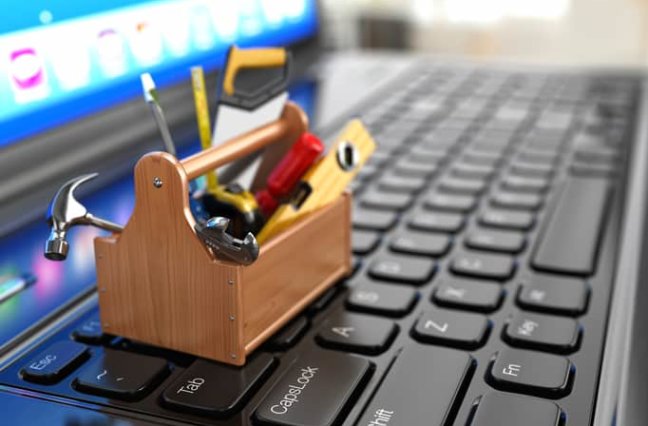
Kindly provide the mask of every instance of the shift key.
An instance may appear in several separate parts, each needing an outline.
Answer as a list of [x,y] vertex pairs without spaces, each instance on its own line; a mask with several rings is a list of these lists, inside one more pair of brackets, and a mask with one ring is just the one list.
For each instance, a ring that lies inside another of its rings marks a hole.
[[348,405],[352,404],[368,378],[373,368],[371,362],[358,357],[325,350],[313,350],[299,358],[290,366],[261,403],[255,413],[255,417],[261,424],[299,426],[328,426],[340,423]]
[[389,425],[415,425],[438,426],[451,424],[464,389],[473,371],[474,361],[471,356],[464,352],[438,347],[413,345],[405,348],[395,361],[380,388],[367,408],[358,426]]

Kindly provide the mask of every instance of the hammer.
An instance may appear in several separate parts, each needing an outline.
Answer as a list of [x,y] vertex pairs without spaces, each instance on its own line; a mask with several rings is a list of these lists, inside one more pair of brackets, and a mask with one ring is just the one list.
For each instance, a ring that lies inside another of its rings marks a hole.
[[101,218],[92,215],[87,210],[74,196],[74,191],[82,184],[95,178],[98,174],[94,173],[77,177],[66,182],[57,192],[50,203],[47,215],[47,219],[52,228],[45,247],[44,256],[48,259],[57,261],[61,261],[66,259],[69,248],[69,244],[66,239],[67,233],[70,228],[77,225],[91,225],[106,230],[114,232],[123,232],[122,226]]

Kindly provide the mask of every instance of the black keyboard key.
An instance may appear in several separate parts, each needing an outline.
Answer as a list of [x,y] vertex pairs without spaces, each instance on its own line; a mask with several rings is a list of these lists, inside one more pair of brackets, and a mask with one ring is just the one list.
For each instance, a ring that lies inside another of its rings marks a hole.
[[235,367],[199,359],[193,362],[162,394],[162,402],[170,408],[198,414],[219,417],[227,416],[239,409],[242,405],[263,382],[272,370],[276,362],[274,358],[268,354],[262,353],[249,360],[245,367]]
[[477,229],[469,234],[466,239],[466,245],[471,248],[481,250],[509,253],[519,253],[524,247],[526,242],[524,234],[517,231]]
[[50,384],[57,382],[67,375],[86,359],[88,354],[88,348],[84,345],[70,341],[61,341],[53,344],[30,360],[30,362],[22,368],[20,374],[23,379],[37,383]]
[[477,195],[484,191],[486,185],[485,181],[477,179],[467,179],[445,176],[439,181],[439,187],[442,191],[450,193],[460,194]]
[[518,305],[527,310],[531,310],[548,313],[576,316],[584,313],[587,308],[589,296],[589,289],[588,285],[584,280],[577,278],[563,277],[544,274],[536,274],[522,284],[519,291],[517,298]]
[[558,154],[540,150],[536,150],[529,148],[522,148],[518,154],[518,158],[527,163],[554,164],[558,158]]
[[375,258],[369,266],[369,274],[373,277],[378,279],[403,283],[419,285],[427,283],[432,277],[436,269],[436,262],[430,259],[400,255],[386,255]]
[[491,392],[480,398],[473,419],[469,425],[470,426],[564,426],[565,415],[556,403],[542,399],[527,396],[495,392]]
[[421,316],[413,328],[412,333],[416,339],[423,342],[444,345],[464,349],[475,349],[483,345],[489,333],[491,326],[490,322],[487,317],[479,314],[460,312],[443,309],[432,309]]
[[521,161],[516,161],[511,164],[511,172],[520,176],[537,177],[545,179],[549,179],[553,173],[553,166],[549,164],[537,163],[525,163]]
[[168,365],[166,360],[160,358],[125,352],[106,349],[104,353],[100,355],[81,371],[75,382],[75,386],[79,391],[109,397],[126,400],[136,400],[148,393],[155,387],[168,372]]
[[500,255],[463,251],[456,254],[451,263],[451,269],[455,274],[471,276],[488,279],[501,280],[505,280],[511,277],[515,268],[515,264],[513,258],[507,255]]
[[310,322],[308,318],[304,316],[300,316],[292,321],[275,335],[273,339],[269,343],[269,347],[274,350],[286,350],[296,345],[307,330],[310,324]]
[[100,344],[106,342],[109,337],[103,333],[100,321],[98,317],[93,317],[86,320],[77,327],[72,333],[73,340],[89,344]]
[[372,367],[368,360],[345,354],[322,350],[314,350],[300,356],[287,370],[260,404],[254,415],[256,420],[263,424],[297,426],[309,425],[314,426],[329,426],[340,423],[347,407],[351,405],[372,371]]
[[484,281],[461,279],[447,279],[437,286],[433,294],[432,299],[437,305],[454,308],[484,312],[491,312],[496,310],[500,305],[504,295],[504,291],[499,283],[492,283]]
[[459,162],[452,166],[451,173],[455,176],[465,178],[471,178],[476,179],[487,180],[491,178],[495,172],[495,168],[491,166],[474,164]]
[[426,207],[437,210],[453,211],[463,213],[473,210],[476,206],[477,200],[473,195],[454,195],[434,193],[427,198],[425,203]]
[[369,208],[400,211],[409,207],[413,200],[412,196],[407,193],[401,193],[383,192],[375,190],[370,190],[362,194],[360,201],[363,206]]
[[549,181],[546,179],[530,177],[523,177],[512,175],[508,175],[501,181],[502,188],[508,191],[515,192],[534,192],[538,193],[545,192],[549,186]]
[[569,318],[558,317],[524,312],[516,312],[509,320],[503,334],[503,339],[513,346],[547,351],[559,353],[569,353],[575,351],[579,343],[581,332],[581,327],[577,321]]
[[408,177],[420,177],[427,178],[433,175],[437,171],[438,163],[424,163],[414,162],[406,158],[402,158],[394,163],[393,167],[393,171],[396,175]]
[[456,411],[457,405],[461,403],[461,393],[471,376],[474,369],[474,361],[470,355],[464,352],[446,348],[420,345],[410,345],[405,347],[393,364],[382,384],[367,407],[358,425],[414,425],[441,426],[451,424]]
[[377,182],[377,186],[380,190],[384,191],[414,193],[424,188],[427,182],[425,178],[419,177],[408,177],[398,176],[391,173],[382,176]]
[[449,249],[451,245],[451,241],[449,235],[438,233],[425,233],[406,231],[402,231],[395,234],[392,238],[390,244],[390,250],[406,254],[440,257],[444,255]]
[[506,229],[522,230],[525,231],[530,229],[534,225],[535,219],[533,214],[529,212],[504,210],[498,209],[487,209],[480,215],[480,223],[485,226]]
[[371,355],[376,355],[386,351],[399,330],[393,321],[372,316],[339,311],[328,318],[322,325],[316,337],[319,344],[328,348],[348,351]]
[[418,298],[418,293],[415,289],[395,285],[378,283],[367,280],[364,280],[357,283],[351,290],[347,299],[347,307],[352,310],[393,317],[402,317],[411,311]]
[[354,206],[352,213],[352,223],[354,228],[381,231],[386,231],[395,225],[398,219],[398,216],[396,212],[388,211],[380,211]]
[[569,393],[575,368],[568,358],[560,356],[524,350],[512,349],[504,349],[495,355],[488,373],[488,381],[494,387],[501,390],[528,394],[538,396],[553,398],[561,397]]
[[352,250],[354,254],[359,255],[365,255],[370,253],[377,248],[380,242],[380,234],[377,232],[366,230],[353,230],[352,235]]
[[546,271],[579,275],[589,275],[594,272],[599,243],[608,202],[609,187],[606,180],[594,178],[582,178],[572,177],[567,182],[560,195],[553,213],[548,215],[544,231],[536,243],[532,261],[533,267]]
[[536,210],[542,206],[543,202],[543,197],[537,194],[529,193],[519,193],[504,191],[496,191],[491,197],[491,202],[495,207],[512,209],[531,210]]
[[465,223],[465,220],[463,215],[455,213],[431,211],[429,212],[419,212],[414,215],[408,223],[409,227],[419,230],[426,231],[436,231],[450,233],[455,233],[462,229]]

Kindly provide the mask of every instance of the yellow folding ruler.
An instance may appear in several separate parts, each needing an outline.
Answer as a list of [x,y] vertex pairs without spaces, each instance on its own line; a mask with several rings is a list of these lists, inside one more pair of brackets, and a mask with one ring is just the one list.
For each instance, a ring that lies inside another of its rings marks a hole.
[[297,189],[289,202],[281,206],[270,218],[257,236],[257,242],[262,243],[284,230],[308,214],[335,201],[344,191],[370,156],[375,151],[375,142],[360,120],[355,119],[349,122],[327,154],[309,169],[298,185]]

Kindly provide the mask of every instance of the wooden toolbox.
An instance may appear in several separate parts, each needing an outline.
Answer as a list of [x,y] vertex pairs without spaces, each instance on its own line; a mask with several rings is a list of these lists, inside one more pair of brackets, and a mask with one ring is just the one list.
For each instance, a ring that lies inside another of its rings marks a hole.
[[189,209],[189,181],[209,171],[271,144],[274,148],[265,154],[256,181],[263,181],[274,163],[308,127],[304,112],[289,102],[279,120],[228,142],[180,161],[166,153],[157,152],[145,155],[135,166],[135,186],[136,202],[133,214],[122,233],[95,239],[95,250],[101,323],[105,332],[169,349],[235,365],[244,365],[246,357],[337,281],[351,272],[351,196],[347,193],[330,205],[315,212],[261,246],[259,257],[252,265],[244,266],[217,258],[199,239],[194,230],[195,221]]

